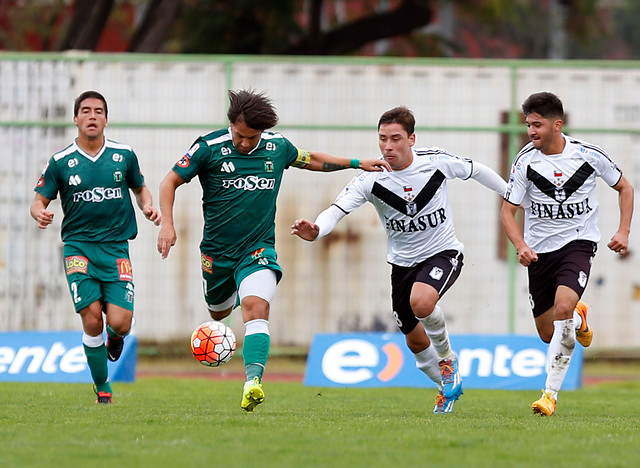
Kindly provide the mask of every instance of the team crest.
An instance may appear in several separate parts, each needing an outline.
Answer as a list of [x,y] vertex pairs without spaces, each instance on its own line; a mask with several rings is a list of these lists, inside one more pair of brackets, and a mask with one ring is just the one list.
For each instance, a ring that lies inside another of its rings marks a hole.
[[115,171],[113,174],[113,178],[114,182],[122,182],[123,176],[121,171]]
[[265,248],[260,248],[251,253],[251,257],[254,259],[258,259],[262,257],[265,250]]
[[566,193],[564,189],[563,188],[559,188],[555,190],[555,199],[560,203],[564,202],[566,199]]
[[413,216],[417,214],[417,207],[415,202],[411,202],[406,204],[406,209],[408,217],[409,216]]
[[133,283],[129,282],[126,287],[125,300],[130,303],[133,303],[134,297],[134,288]]
[[265,172],[271,173],[274,172],[274,165],[273,161],[269,160],[266,160],[264,163],[264,168]]

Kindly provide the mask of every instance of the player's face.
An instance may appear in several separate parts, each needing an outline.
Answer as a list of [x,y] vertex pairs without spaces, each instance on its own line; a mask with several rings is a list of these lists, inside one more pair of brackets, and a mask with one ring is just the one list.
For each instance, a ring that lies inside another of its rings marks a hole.
[[242,120],[230,124],[232,135],[232,141],[237,151],[243,154],[247,154],[253,150],[259,143],[262,131],[253,129],[247,126],[245,122]]
[[102,100],[95,98],[87,98],[81,102],[77,116],[74,116],[74,123],[77,127],[80,135],[88,139],[95,139],[102,137],[103,131],[107,124],[107,119],[104,104]]
[[562,147],[558,149],[558,142],[561,137],[562,121],[558,119],[551,119],[545,118],[537,113],[532,113],[526,116],[526,123],[528,135],[535,148],[546,154],[556,154],[562,151]]
[[400,170],[406,168],[411,164],[413,157],[411,148],[415,143],[415,134],[408,135],[407,131],[398,123],[382,124],[379,129],[379,144],[380,150],[384,158],[390,165],[393,170]]

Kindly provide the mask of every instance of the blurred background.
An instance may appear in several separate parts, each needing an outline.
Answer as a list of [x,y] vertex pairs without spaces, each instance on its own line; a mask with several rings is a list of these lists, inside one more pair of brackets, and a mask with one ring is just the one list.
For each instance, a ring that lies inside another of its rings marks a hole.
[[[41,232],[28,214],[33,188],[49,156],[70,144],[77,132],[72,123],[73,99],[88,88],[103,92],[109,104],[108,137],[133,146],[156,202],[159,181],[199,135],[226,126],[227,89],[252,88],[269,94],[281,119],[277,129],[299,147],[357,158],[378,156],[376,124],[381,113],[400,104],[410,107],[417,117],[417,147],[437,146],[487,164],[507,178],[511,159],[527,140],[519,105],[531,93],[545,90],[558,94],[566,106],[567,133],[605,148],[640,193],[640,34],[635,26],[640,19],[640,3],[630,0],[521,1],[517,0],[366,0],[194,1],[182,0],[121,1],[1,0],[0,9],[0,331],[79,329],[79,319],[73,312],[62,268],[59,202],[52,203],[56,216],[51,228]],[[331,236],[311,244],[289,236],[291,222],[300,217],[315,219],[356,172],[321,174],[293,169],[287,171],[280,195],[276,225],[278,255],[285,273],[271,311],[271,338],[275,345],[308,347],[315,332],[394,330],[384,232],[374,210],[367,205],[343,220]],[[517,264],[498,220],[501,198],[473,181],[454,181],[448,184],[458,237],[465,245],[465,266],[459,280],[442,301],[452,333],[535,334],[528,299],[525,270]],[[157,227],[139,218],[139,235],[131,247],[136,289],[136,332],[141,340],[163,342],[186,339],[196,325],[208,319],[202,295],[198,248],[202,227],[199,183],[193,182],[178,190],[175,213],[179,242],[164,262],[156,252]],[[602,239],[585,299],[592,307],[590,323],[595,329],[593,348],[604,352],[640,348],[640,283],[638,219],[634,219],[629,254],[621,258],[605,249],[618,224],[617,194],[600,181],[598,191]],[[236,311],[230,323],[241,340],[241,317]]]

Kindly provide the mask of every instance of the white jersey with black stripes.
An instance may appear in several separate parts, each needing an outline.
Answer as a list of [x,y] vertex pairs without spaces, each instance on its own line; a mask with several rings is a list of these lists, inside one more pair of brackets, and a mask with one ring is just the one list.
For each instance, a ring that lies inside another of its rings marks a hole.
[[463,244],[456,238],[452,213],[447,192],[446,180],[455,178],[468,179],[473,174],[473,164],[471,160],[453,155],[440,148],[413,149],[413,162],[404,169],[391,172],[365,172],[358,175],[344,188],[333,204],[345,213],[351,212],[366,202],[373,204],[387,233],[387,259],[390,264],[406,267],[413,266],[438,253],[449,249],[463,252]]
[[527,144],[517,155],[511,169],[510,178],[505,195],[505,200],[515,205],[522,204],[525,214],[524,239],[528,246],[538,253],[555,251],[573,240],[589,240],[595,242],[600,241],[600,233],[597,226],[598,204],[595,197],[596,177],[600,177],[610,186],[616,185],[622,176],[622,172],[601,148],[580,140],[563,135],[566,144],[561,154],[547,155],[535,149],[532,143]]

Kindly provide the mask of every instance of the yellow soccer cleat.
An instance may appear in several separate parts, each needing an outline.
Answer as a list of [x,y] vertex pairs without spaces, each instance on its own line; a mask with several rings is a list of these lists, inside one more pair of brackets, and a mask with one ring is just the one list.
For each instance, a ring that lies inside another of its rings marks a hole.
[[245,382],[241,404],[242,409],[248,413],[252,413],[257,405],[263,402],[265,398],[265,394],[260,381],[260,378],[256,376],[252,381]]
[[580,343],[583,347],[587,347],[591,344],[593,336],[593,332],[589,327],[587,323],[587,310],[588,308],[586,304],[581,301],[577,303],[575,310],[582,318],[582,324],[580,329],[576,330],[576,338]]
[[556,400],[551,396],[551,392],[547,392],[543,391],[541,398],[534,402],[531,406],[533,412],[542,416],[550,416],[554,415],[556,407]]

